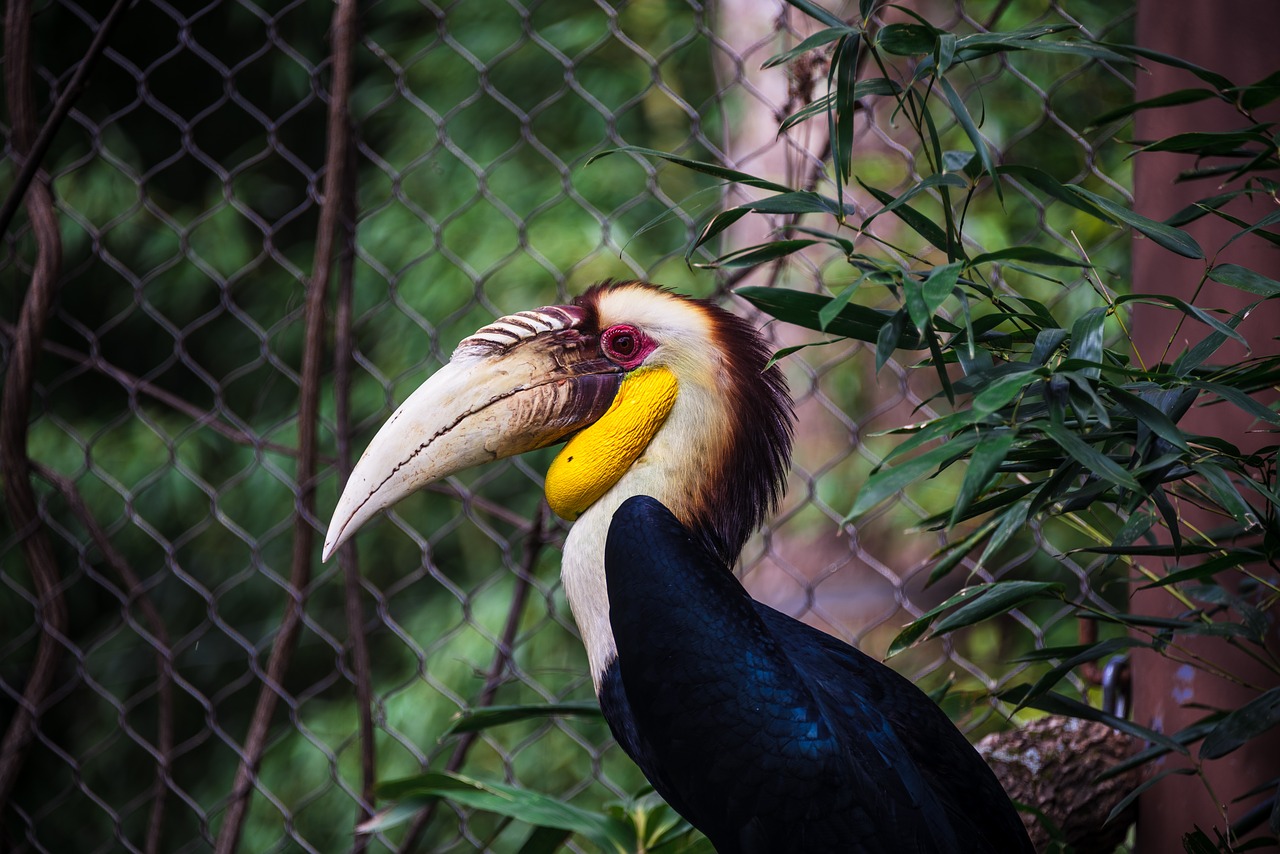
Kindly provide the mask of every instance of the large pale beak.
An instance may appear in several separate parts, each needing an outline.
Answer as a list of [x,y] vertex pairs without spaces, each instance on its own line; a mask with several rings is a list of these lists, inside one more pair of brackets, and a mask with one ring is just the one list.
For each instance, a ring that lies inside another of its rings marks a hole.
[[325,561],[371,517],[431,482],[475,465],[554,444],[606,413],[622,380],[621,368],[599,356],[595,338],[580,332],[585,312],[575,306],[551,306],[504,317],[464,340],[444,367],[417,389],[380,429],[356,465],[339,500],[328,529],[322,557]]

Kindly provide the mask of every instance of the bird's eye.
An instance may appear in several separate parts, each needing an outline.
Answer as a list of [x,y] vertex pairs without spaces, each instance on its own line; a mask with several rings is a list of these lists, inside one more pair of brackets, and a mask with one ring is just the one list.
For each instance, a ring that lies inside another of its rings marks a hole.
[[605,330],[601,337],[601,342],[605,355],[611,359],[625,365],[635,361],[642,356],[643,335],[637,328],[627,325],[617,325]]

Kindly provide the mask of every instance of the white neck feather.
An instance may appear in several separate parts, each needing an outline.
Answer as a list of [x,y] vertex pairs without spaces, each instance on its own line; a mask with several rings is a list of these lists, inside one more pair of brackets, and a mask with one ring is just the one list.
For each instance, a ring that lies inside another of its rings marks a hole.
[[562,566],[562,582],[588,654],[595,689],[598,696],[604,671],[616,657],[616,644],[611,630],[604,557],[606,538],[614,513],[629,496],[648,495],[663,503],[682,521],[689,520],[689,507],[698,500],[706,478],[712,475],[707,468],[721,457],[726,414],[715,396],[692,384],[688,387],[682,384],[676,404],[667,420],[646,449],[614,486],[584,512],[573,525],[565,542]]

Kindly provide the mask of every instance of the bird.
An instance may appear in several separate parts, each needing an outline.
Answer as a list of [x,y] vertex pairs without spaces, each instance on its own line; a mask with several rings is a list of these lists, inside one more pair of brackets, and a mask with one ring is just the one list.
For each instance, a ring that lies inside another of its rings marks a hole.
[[641,281],[604,281],[568,303],[503,316],[462,340],[447,363],[415,390],[383,425],[353,469],[336,505],[322,553],[325,561],[374,515],[435,480],[478,464],[565,442],[544,477],[549,508],[571,523],[563,548],[561,580],[582,639],[600,709],[616,740],[662,797],[723,854],[821,854],[825,852],[1032,852],[1019,815],[992,772],[943,711],[912,682],[854,647],[751,598],[732,570],[748,538],[776,506],[789,468],[794,420],[792,400],[766,341],[751,323],[714,303]]

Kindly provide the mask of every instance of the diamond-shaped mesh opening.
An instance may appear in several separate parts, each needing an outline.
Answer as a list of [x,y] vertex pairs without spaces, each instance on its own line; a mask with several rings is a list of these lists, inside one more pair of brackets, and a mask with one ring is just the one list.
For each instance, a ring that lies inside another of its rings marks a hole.
[[[30,851],[205,850],[224,823],[289,590],[296,507],[304,304],[324,186],[325,130],[331,76],[330,5],[213,0],[201,8],[145,0],[129,10],[44,160],[62,228],[63,273],[37,366],[29,440],[42,521],[55,554],[67,630],[53,639],[61,656],[0,831],[0,847]],[[345,402],[356,452],[400,400],[443,363],[461,338],[498,315],[559,300],[602,278],[644,277],[696,295],[723,294],[725,280],[687,266],[682,253],[706,211],[751,192],[626,151],[586,163],[605,150],[634,145],[719,161],[773,180],[821,183],[825,127],[812,121],[778,138],[776,122],[825,85],[825,68],[760,70],[765,59],[801,38],[799,17],[767,3],[435,3],[383,0],[362,7],[352,95],[355,205],[349,318],[329,303],[326,342],[345,323],[355,347]],[[299,638],[256,766],[241,851],[347,849],[364,796],[356,633],[368,644],[373,763],[380,780],[446,767],[459,742],[440,738],[454,714],[473,705],[587,699],[592,685],[556,571],[564,525],[548,522],[545,547],[530,546],[546,453],[480,468],[407,500],[363,534],[359,577],[314,559]],[[904,357],[876,371],[870,347],[844,343],[808,350],[783,362],[800,415],[798,450],[782,508],[743,554],[741,577],[755,596],[881,656],[900,625],[948,596],[964,576],[1055,578],[1086,591],[1088,567],[1064,555],[1078,540],[1059,525],[1036,527],[984,568],[968,565],[942,585],[925,585],[940,534],[915,529],[955,494],[953,474],[843,525],[855,491],[895,443],[882,432],[933,413],[931,376]],[[986,136],[1000,151],[1124,200],[1130,172],[1119,146],[1072,130],[1132,92],[1127,69],[1010,54],[977,66]],[[597,719],[523,722],[480,735],[465,755],[467,773],[517,782],[593,809],[644,784]],[[928,689],[953,682],[952,697],[984,695],[1016,674],[1006,662],[1018,651],[1075,636],[1066,610],[1044,607],[903,653],[893,664]],[[0,720],[12,719],[36,656],[43,621],[19,537],[6,516],[0,543]],[[66,86],[105,14],[100,5],[50,0],[34,13],[35,93],[42,112]],[[1010,185],[1002,207],[989,199],[971,213],[974,237],[987,246],[1034,244],[1073,254],[1075,219],[1028,189]],[[1069,21],[1096,37],[1128,40],[1130,4],[956,3],[950,26],[974,29]],[[893,193],[919,180],[922,169],[884,104],[858,125],[858,175]],[[488,814],[440,807],[420,840],[425,850],[516,850],[523,831]],[[4,238],[1,348],[8,365],[12,327],[36,257],[31,227],[21,214]],[[838,293],[853,277],[842,261],[816,254],[738,280]],[[332,368],[321,381],[318,516],[336,501],[340,427]],[[999,285],[1072,310],[1093,299],[1086,282],[1047,283],[1012,272]],[[1082,236],[1097,269],[1121,280],[1128,248],[1120,231]],[[946,706],[968,730],[999,727],[1001,708],[954,699]],[[728,231],[725,247],[746,246],[786,223],[753,218]],[[776,324],[768,329],[779,347],[812,339]],[[882,221],[884,238],[915,249],[907,230]],[[375,834],[373,848],[398,847],[405,829]],[[945,140],[968,148],[962,128],[943,124]],[[867,213],[878,204],[859,190],[850,199]],[[866,290],[857,299],[889,306],[890,296]],[[523,604],[505,644],[513,600]]]

